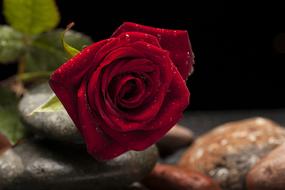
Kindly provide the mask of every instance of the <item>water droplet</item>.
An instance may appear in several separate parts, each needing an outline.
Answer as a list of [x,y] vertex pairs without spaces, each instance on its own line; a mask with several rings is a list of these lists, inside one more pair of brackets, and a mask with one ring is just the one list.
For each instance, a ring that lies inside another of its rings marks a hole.
[[157,34],[157,37],[160,41],[161,39],[161,35],[159,34]]

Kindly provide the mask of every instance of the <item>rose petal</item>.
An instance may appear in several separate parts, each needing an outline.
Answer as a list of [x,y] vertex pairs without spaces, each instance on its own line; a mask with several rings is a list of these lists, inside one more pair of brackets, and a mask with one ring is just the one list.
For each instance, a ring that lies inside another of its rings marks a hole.
[[53,73],[50,78],[49,84],[57,96],[60,100],[70,116],[80,131],[81,125],[79,122],[77,106],[77,91],[82,81],[85,77],[86,73],[88,73],[90,69],[97,67],[99,63],[93,62],[94,57],[97,54],[98,50],[106,45],[107,41],[108,40],[104,40],[96,43],[86,48],[80,53],[73,58],[69,60],[64,64],[56,70]]
[[142,41],[155,46],[160,47],[161,47],[158,38],[156,36],[142,32],[134,31],[126,31],[128,32],[121,33],[118,35],[116,36],[119,38],[124,38],[128,40],[128,43],[139,42],[137,41]]
[[154,36],[150,35],[146,35],[145,33],[137,32],[124,32],[126,33],[122,33],[115,38],[115,40],[111,40],[110,43],[106,44],[107,45],[100,49],[100,51],[95,58],[95,62],[100,62],[111,52],[115,49],[118,49],[119,47],[123,47],[129,44],[129,45],[135,42],[139,42],[140,41],[145,42],[151,45],[158,47],[160,47],[160,45],[158,41]]
[[104,133],[101,129],[100,124],[101,126],[100,119],[96,118],[97,117],[101,117],[92,112],[90,108],[89,108],[87,99],[86,98],[86,83],[87,82],[83,81],[77,94],[78,100],[78,114],[79,122],[81,126],[81,131],[87,146],[88,152],[96,158],[96,159],[103,160],[109,159],[119,155],[127,150],[125,148],[118,143],[115,142]]
[[112,37],[116,37],[122,33],[131,32],[140,32],[153,35],[157,37],[162,48],[170,52],[170,56],[174,63],[178,69],[183,79],[186,80],[188,76],[192,73],[194,61],[194,57],[187,30],[176,30],[162,29],[141,25],[129,22],[125,22],[113,33]]

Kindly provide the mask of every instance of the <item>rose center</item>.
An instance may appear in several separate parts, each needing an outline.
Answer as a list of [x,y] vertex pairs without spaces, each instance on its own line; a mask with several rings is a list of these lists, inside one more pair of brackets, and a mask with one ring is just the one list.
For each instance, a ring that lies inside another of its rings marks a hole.
[[123,86],[119,94],[122,99],[127,100],[132,99],[130,98],[134,97],[138,94],[137,85],[137,84],[135,80],[130,80],[126,82]]
[[112,81],[109,86],[108,93],[109,91],[109,96],[114,104],[115,105],[121,108],[125,108],[127,109],[134,108],[140,105],[142,102],[145,95],[146,87],[145,80],[136,74],[132,73],[131,74],[127,74],[118,76],[113,78]]

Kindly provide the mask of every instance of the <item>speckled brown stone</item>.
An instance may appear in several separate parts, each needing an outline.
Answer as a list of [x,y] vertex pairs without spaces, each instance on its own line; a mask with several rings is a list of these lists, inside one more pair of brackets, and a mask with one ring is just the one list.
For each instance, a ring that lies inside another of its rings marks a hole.
[[248,190],[284,190],[285,188],[285,144],[283,144],[278,147],[272,151],[255,165],[250,171],[247,176],[247,180],[246,181]]
[[186,169],[182,168],[172,165],[160,164],[156,164],[156,165],[150,175],[143,180],[143,184],[151,190],[220,190],[220,189],[216,182],[215,182],[211,179],[203,174],[196,171]]
[[245,188],[245,175],[254,164],[262,157],[277,146],[285,141],[285,129],[282,128],[277,124],[267,119],[258,117],[234,122],[227,123],[216,128],[197,139],[192,147],[189,148],[182,157],[179,164],[181,166],[202,172],[216,179],[221,185],[223,189],[230,190],[241,190]]

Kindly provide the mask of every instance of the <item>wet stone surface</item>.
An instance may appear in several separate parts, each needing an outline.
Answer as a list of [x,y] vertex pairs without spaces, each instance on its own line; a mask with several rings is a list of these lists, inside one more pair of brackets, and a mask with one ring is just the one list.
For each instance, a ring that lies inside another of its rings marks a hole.
[[47,190],[51,189],[55,190],[70,189],[68,190],[111,189],[120,189],[127,186],[132,183],[140,180],[151,171],[158,157],[157,149],[153,146],[143,151],[138,152],[134,151],[130,151],[112,160],[104,162],[97,161],[87,154],[85,149],[78,145],[74,145],[70,146],[41,140],[42,141],[28,140],[12,149],[6,151],[0,155],[0,189],[7,190],[28,190],[32,189],[43,190]]
[[252,190],[283,190],[285,186],[285,144],[283,144],[278,147],[272,151],[261,160],[251,169],[247,175],[247,189]]
[[212,180],[212,179],[205,175],[196,171],[190,170],[173,165],[161,164],[156,164],[156,165],[151,173],[143,180],[143,184],[147,187],[152,190],[188,190],[221,190],[217,183]]
[[53,92],[52,91],[47,83],[39,85],[34,88],[25,94],[19,104],[19,111],[21,115],[23,121],[25,125],[29,129],[36,134],[40,136],[56,140],[70,142],[82,142],[82,139],[78,131],[73,122],[67,113],[64,109],[56,112],[35,113],[31,115],[30,114],[34,109],[38,107],[49,99]]
[[178,124],[177,124],[169,131],[167,133],[163,138],[158,141],[157,146],[159,150],[161,156],[163,156],[171,154],[184,147],[186,147],[191,144],[194,140],[194,136],[192,131],[189,129]]

